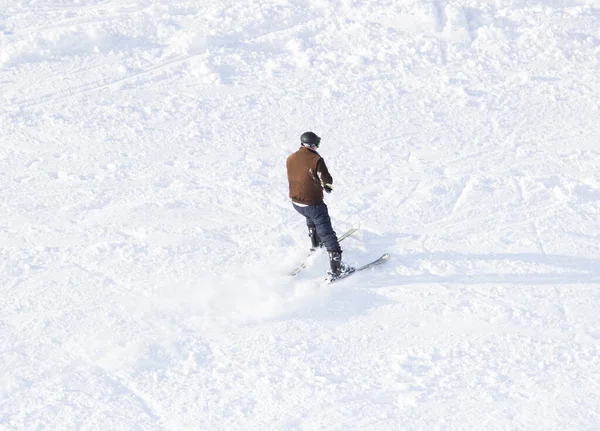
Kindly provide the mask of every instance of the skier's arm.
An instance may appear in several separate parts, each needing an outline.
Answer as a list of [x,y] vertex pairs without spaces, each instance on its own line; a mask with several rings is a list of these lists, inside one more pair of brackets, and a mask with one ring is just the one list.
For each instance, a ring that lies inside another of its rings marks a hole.
[[332,186],[333,180],[329,172],[325,163],[324,159],[321,158],[317,163],[317,174],[321,184],[325,192],[330,193],[333,188]]

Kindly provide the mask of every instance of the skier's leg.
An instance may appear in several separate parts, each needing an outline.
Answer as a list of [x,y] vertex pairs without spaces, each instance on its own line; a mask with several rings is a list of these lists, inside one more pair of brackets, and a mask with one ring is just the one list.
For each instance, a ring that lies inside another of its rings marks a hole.
[[318,234],[315,224],[310,215],[309,207],[302,207],[294,205],[295,210],[305,217],[309,235],[311,242],[311,251],[319,247],[323,246]]
[[326,204],[322,204],[313,207],[310,215],[315,224],[318,233],[329,253],[330,265],[331,270],[329,274],[333,278],[337,278],[342,274],[348,272],[353,272],[354,268],[345,264],[342,260],[342,251],[336,234],[332,227],[331,221]]
[[313,251],[320,247],[323,247],[323,243],[321,242],[315,226],[313,223],[312,225],[308,225],[308,229],[309,235],[311,242],[311,251]]
[[317,234],[320,239],[323,243],[328,252],[337,252],[341,253],[341,249],[335,232],[332,227],[331,221],[326,204],[322,204],[309,207],[310,211],[308,214],[315,225]]
[[311,242],[311,250],[315,251],[314,250],[321,247],[324,247],[324,245],[318,234],[317,229],[313,220],[307,217],[307,224],[309,235]]

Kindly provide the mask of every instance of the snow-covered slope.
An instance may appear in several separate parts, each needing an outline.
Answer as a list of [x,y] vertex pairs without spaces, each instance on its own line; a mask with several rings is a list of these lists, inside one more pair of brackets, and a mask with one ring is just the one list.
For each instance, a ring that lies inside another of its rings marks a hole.
[[[124,0],[0,0],[0,429],[167,430],[595,430],[600,428],[600,56],[600,4],[595,0]],[[361,232],[343,243],[345,261],[357,265],[388,251],[393,258],[386,265],[327,287],[322,283],[328,260],[322,254],[296,278],[285,274],[303,259],[309,245],[303,221],[288,201],[285,158],[298,147],[300,133],[311,129],[323,137],[321,151],[334,177],[335,191],[326,198],[338,234],[360,222]]]

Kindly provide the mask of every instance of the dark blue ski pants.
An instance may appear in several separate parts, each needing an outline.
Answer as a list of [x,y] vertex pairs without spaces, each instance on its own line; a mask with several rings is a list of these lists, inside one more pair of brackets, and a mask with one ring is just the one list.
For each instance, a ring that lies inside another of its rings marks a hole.
[[309,229],[314,227],[320,239],[328,252],[342,252],[335,232],[332,227],[331,221],[326,203],[316,205],[303,207],[304,206],[293,205],[297,212],[304,216],[306,219],[306,223]]

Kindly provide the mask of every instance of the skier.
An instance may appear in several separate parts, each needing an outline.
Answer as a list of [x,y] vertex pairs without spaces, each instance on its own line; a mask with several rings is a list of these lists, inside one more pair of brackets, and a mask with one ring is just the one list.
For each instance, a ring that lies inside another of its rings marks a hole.
[[286,162],[289,186],[289,196],[296,211],[305,217],[312,245],[311,250],[324,246],[329,253],[330,265],[329,277],[334,279],[347,272],[353,272],[354,268],[342,262],[342,251],[336,234],[332,227],[327,205],[324,202],[323,190],[331,194],[333,180],[328,170],[324,160],[317,151],[320,145],[321,138],[309,130],[301,135],[301,146],[299,150],[289,156]]

